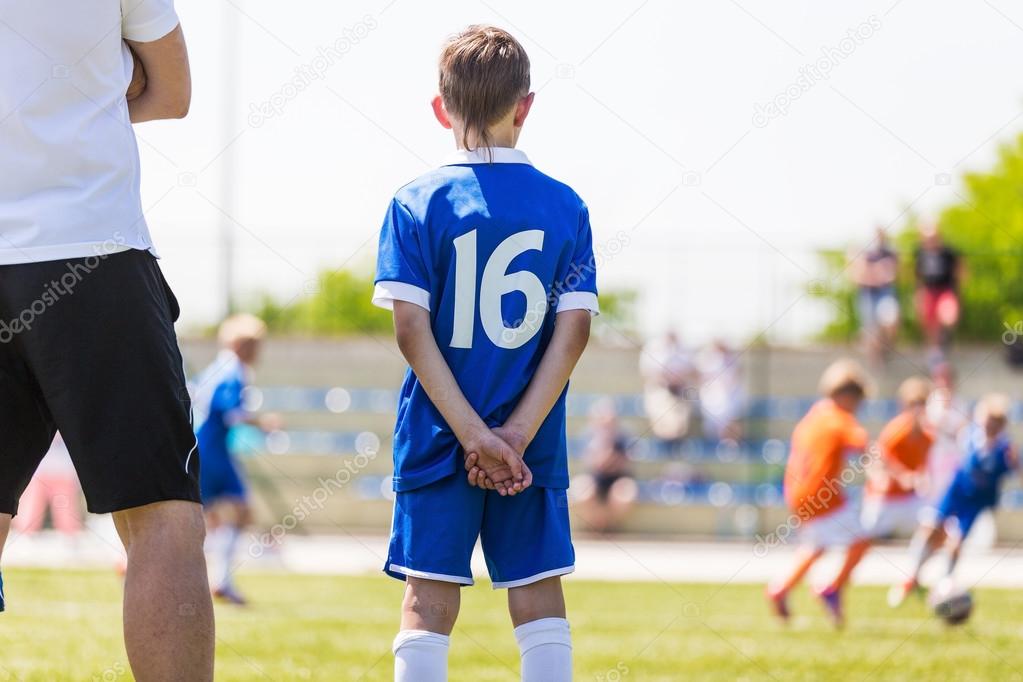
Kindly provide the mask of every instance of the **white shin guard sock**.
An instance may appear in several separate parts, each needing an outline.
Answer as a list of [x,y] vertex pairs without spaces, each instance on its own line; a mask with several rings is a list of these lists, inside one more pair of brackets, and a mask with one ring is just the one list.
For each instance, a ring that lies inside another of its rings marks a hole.
[[571,635],[568,620],[561,618],[543,618],[520,625],[514,631],[521,653],[521,678],[523,682],[572,682],[572,656]]
[[395,682],[447,682],[447,661],[450,637],[448,636],[423,630],[401,630],[393,642],[393,650],[395,657],[395,669],[394,678]]

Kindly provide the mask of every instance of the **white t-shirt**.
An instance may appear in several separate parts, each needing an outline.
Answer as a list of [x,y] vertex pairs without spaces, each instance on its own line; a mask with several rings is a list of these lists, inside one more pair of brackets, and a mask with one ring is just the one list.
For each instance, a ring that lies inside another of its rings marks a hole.
[[171,0],[78,0],[54,3],[37,0],[0,0],[0,265],[84,257],[133,248],[153,249],[141,206],[139,156],[124,94],[132,76],[133,60],[123,38],[149,43],[168,34],[179,23]]

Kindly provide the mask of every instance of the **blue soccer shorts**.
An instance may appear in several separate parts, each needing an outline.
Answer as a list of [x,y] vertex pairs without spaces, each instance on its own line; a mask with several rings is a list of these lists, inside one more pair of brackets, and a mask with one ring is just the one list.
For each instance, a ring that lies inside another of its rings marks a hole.
[[467,585],[474,583],[470,566],[473,550],[479,538],[494,589],[524,586],[547,578],[571,573],[574,569],[575,554],[571,539],[567,491],[533,486],[514,496],[502,497],[495,491],[486,491],[469,485],[464,474],[460,472],[417,489],[396,493],[390,547],[384,571],[399,580],[415,577]]
[[207,506],[225,499],[244,501],[247,496],[246,486],[238,470],[238,466],[228,455],[204,456],[200,448],[200,456],[201,464],[199,481],[202,503]]
[[937,509],[937,520],[939,525],[949,518],[955,518],[958,524],[961,537],[966,538],[979,515],[984,511],[994,505],[967,499],[957,493],[954,486],[948,490],[939,503]]

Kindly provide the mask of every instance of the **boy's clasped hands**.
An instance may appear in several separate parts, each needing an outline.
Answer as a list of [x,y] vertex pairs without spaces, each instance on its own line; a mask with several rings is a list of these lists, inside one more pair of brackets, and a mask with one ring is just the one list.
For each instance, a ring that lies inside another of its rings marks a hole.
[[523,460],[524,454],[530,440],[523,431],[507,424],[503,426],[487,429],[471,442],[465,444],[465,469],[468,473],[467,478],[470,485],[489,490],[496,490],[501,496],[514,495],[523,491],[532,484],[532,473]]

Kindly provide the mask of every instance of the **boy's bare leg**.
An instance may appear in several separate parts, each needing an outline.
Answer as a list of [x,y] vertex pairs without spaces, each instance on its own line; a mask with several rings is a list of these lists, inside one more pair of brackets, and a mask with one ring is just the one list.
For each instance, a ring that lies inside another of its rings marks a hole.
[[522,587],[510,588],[508,595],[509,609],[521,655],[521,679],[525,682],[569,682],[572,678],[572,655],[571,638],[560,577],[552,577]]
[[793,569],[783,582],[778,585],[772,592],[779,593],[786,593],[794,587],[802,580],[813,565],[824,553],[824,549],[801,546],[797,551],[795,564]]
[[961,553],[963,538],[960,536],[956,536],[951,542],[949,546],[949,552],[948,563],[946,569],[946,575],[951,576],[954,572]]
[[796,552],[794,566],[788,575],[779,583],[768,586],[766,595],[773,611],[779,618],[786,622],[791,618],[787,600],[788,592],[803,579],[813,565],[824,553],[824,549],[806,546],[800,546]]
[[203,551],[205,525],[200,504],[183,501],[165,501],[113,513],[115,525],[127,551],[127,569],[124,592],[124,629],[126,649],[133,673],[139,682],[213,681],[214,664],[214,619]]
[[406,581],[406,588],[402,607],[401,630],[422,630],[445,635],[451,635],[460,607],[460,584],[410,577]]
[[842,566],[840,568],[839,572],[831,583],[825,590],[827,592],[841,590],[847,583],[851,577],[852,573],[855,568],[865,555],[871,546],[871,542],[866,539],[861,539],[849,546],[846,552]]
[[894,608],[900,606],[913,591],[919,589],[919,577],[924,565],[945,540],[943,528],[926,525],[921,525],[914,534],[909,545],[909,553],[913,563],[910,575],[902,582],[892,586],[888,594],[888,604]]
[[402,606],[401,629],[394,641],[395,669],[395,682],[445,682],[447,678],[447,660],[450,637],[460,608],[460,584],[418,578],[408,577]]
[[921,571],[929,558],[939,549],[946,539],[944,529],[938,526],[921,526],[911,541],[910,548],[910,553],[913,560],[912,579],[914,583],[918,582]]

